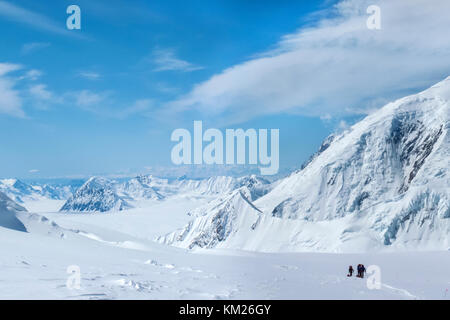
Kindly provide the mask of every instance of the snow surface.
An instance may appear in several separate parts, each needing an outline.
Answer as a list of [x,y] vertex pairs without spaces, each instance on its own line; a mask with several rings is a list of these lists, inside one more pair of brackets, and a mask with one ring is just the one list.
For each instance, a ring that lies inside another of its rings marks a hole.
[[[210,199],[203,199],[192,205],[192,199],[179,197],[176,201],[159,201],[156,206],[146,209],[138,208],[120,212],[99,214],[69,214],[56,212],[39,215],[23,212],[21,217],[30,232],[22,232],[8,228],[0,227],[0,265],[2,272],[0,276],[0,299],[240,299],[450,299],[446,290],[450,287],[450,252],[422,252],[343,254],[305,253],[262,253],[223,249],[199,250],[191,251],[158,244],[151,240],[155,235],[183,225],[189,217],[185,213],[189,203],[192,207]],[[381,272],[381,290],[369,290],[365,279],[350,278],[346,276],[348,264],[379,265]],[[81,271],[81,286],[80,290],[67,288],[67,267],[74,265],[79,266]]]

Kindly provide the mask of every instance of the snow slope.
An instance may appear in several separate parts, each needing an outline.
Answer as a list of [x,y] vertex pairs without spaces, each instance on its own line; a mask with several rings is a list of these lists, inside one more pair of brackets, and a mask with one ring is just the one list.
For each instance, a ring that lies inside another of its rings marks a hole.
[[[185,209],[190,200],[179,198],[177,202],[162,200],[146,210],[131,209],[126,215],[121,213],[70,215],[56,212],[45,214],[65,235],[59,236],[31,228],[28,233],[0,227],[0,265],[2,269],[0,276],[0,299],[82,299],[86,300],[107,299],[431,299],[448,299],[450,260],[450,252],[369,253],[365,254],[263,253],[218,249],[190,251],[158,244],[146,238],[145,234],[156,234],[161,231],[161,222],[165,219],[163,230],[171,224],[184,223]],[[346,275],[348,264],[378,265],[381,272],[381,289],[375,290],[368,289],[366,279],[348,278]],[[80,289],[70,289],[66,285],[71,275],[66,271],[70,265],[80,267]]]
[[[182,229],[159,239],[165,243],[188,248],[199,247],[217,247],[275,252],[284,251],[361,252],[384,249],[445,250],[450,249],[450,121],[450,77],[427,90],[391,103],[356,124],[342,134],[328,138],[317,153],[303,169],[282,180],[267,194],[248,205],[235,205],[234,199],[225,199],[222,205],[215,206]],[[218,239],[214,229],[225,236]],[[201,234],[202,241],[197,240]]]
[[[196,247],[211,248],[216,246],[225,240],[243,223],[242,219],[248,218],[251,214],[253,221],[261,212],[251,204],[251,191],[245,186],[234,191],[223,199],[222,197],[201,208],[205,211],[194,210],[197,219],[190,222],[183,228],[166,236],[160,237],[156,241],[163,243],[176,243],[182,247],[186,247],[191,249]],[[239,212],[247,212],[246,217],[239,215]]]
[[[450,260],[450,252],[370,253],[365,254],[263,253],[221,249],[198,250],[192,251],[158,244],[151,240],[158,234],[181,227],[189,221],[186,211],[205,204],[210,197],[188,197],[181,195],[153,202],[147,208],[131,208],[125,215],[121,212],[76,214],[49,212],[42,215],[13,210],[26,227],[27,233],[0,226],[0,264],[2,271],[0,275],[0,299],[248,299],[448,299]],[[381,272],[381,286],[379,290],[369,290],[366,279],[348,278],[346,275],[348,264],[378,265]],[[250,192],[243,187],[222,198],[229,199],[230,206],[222,206],[224,210],[233,206],[248,210]],[[67,270],[70,265],[80,268],[80,289],[70,288],[66,284],[72,275]],[[15,207],[15,203],[9,203],[8,207]]]
[[19,231],[26,232],[26,229],[22,222],[17,218],[17,213],[26,211],[26,209],[17,204],[4,194],[0,192],[0,227],[7,228]]
[[67,238],[68,234],[74,233],[74,231],[69,229],[65,230],[55,223],[44,216],[34,213],[30,213],[23,207],[16,203],[4,194],[0,192],[0,227],[1,227],[15,231],[24,232],[30,232],[38,234],[43,234],[49,236],[54,236],[58,238]]

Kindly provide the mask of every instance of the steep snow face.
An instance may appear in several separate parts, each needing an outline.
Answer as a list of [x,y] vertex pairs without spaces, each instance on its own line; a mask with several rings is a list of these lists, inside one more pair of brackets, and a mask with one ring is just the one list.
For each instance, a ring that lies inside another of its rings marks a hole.
[[[253,223],[233,224],[233,230],[214,244],[226,247],[266,251],[326,251],[330,252],[375,250],[384,248],[427,249],[448,249],[450,245],[450,144],[449,124],[450,106],[450,77],[425,91],[399,100],[386,106],[363,120],[342,134],[328,138],[303,169],[282,180],[267,194],[254,202],[254,206],[263,212]],[[184,234],[182,242],[173,237],[170,242],[183,246],[194,247],[213,242],[205,240],[198,242],[193,241],[199,232]],[[212,217],[218,214],[216,209],[200,217],[193,225],[204,223],[203,228],[209,231],[212,227]],[[246,207],[243,212],[228,211],[229,216],[253,214],[253,207]]]
[[3,193],[0,192],[0,227],[11,229],[18,231],[26,232],[27,231],[25,227],[21,221],[17,217],[17,212],[26,212],[26,209],[22,207],[16,203]]
[[270,181],[261,177],[253,175],[238,178],[235,184],[234,189],[240,188],[242,187],[246,187],[250,193],[248,199],[254,201],[268,193],[274,186]]
[[132,207],[124,199],[117,194],[113,182],[104,178],[98,177],[92,177],[76,191],[74,195],[68,199],[61,209],[60,211],[89,212],[104,212],[113,210],[118,211]]
[[[199,215],[197,219],[191,221],[188,225],[181,229],[167,235],[158,238],[157,242],[168,244],[175,244],[181,247],[186,247],[191,249],[196,247],[211,248],[219,245],[241,226],[257,219],[261,212],[257,208],[253,206],[250,200],[251,194],[250,190],[246,187],[241,187],[219,201],[214,201],[207,206],[209,210],[208,214]],[[240,214],[245,211],[245,215]]]
[[229,190],[225,190],[215,198],[206,204],[202,206],[196,208],[186,213],[190,216],[197,217],[204,216],[211,212],[220,207],[231,198],[232,198],[239,193],[234,192],[238,190],[242,191],[239,194],[245,194],[245,199],[249,201],[249,202],[254,201],[269,192],[273,186],[268,180],[262,178],[255,175],[251,175],[235,179],[233,183],[229,185]]
[[2,227],[16,231],[40,234],[47,236],[52,236],[63,239],[67,238],[66,234],[73,234],[73,230],[65,230],[52,221],[41,215],[33,213],[29,213],[25,208],[19,205],[3,193],[0,191],[0,228]]

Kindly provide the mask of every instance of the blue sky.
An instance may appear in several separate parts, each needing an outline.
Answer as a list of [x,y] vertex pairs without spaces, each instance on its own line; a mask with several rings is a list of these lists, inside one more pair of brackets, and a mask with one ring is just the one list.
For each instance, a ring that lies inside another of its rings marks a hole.
[[[313,153],[328,134],[344,128],[390,100],[425,88],[449,75],[449,43],[445,40],[449,22],[443,13],[449,2],[438,0],[432,5],[425,1],[370,1],[382,7],[382,30],[368,30],[365,25],[367,1],[271,1],[267,0],[187,1],[87,0],[67,1],[0,1],[0,177],[42,177],[145,172],[149,166],[170,166],[171,132],[177,128],[191,129],[193,120],[204,120],[204,127],[231,128],[280,128],[280,167],[297,167]],[[66,30],[66,9],[71,3],[81,7],[82,30]]]

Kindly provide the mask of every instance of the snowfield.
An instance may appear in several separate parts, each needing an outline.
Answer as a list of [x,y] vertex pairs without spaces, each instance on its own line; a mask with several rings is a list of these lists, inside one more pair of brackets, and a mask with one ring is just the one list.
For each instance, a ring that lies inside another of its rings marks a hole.
[[[156,243],[151,240],[154,236],[184,224],[191,218],[185,214],[187,205],[196,206],[207,199],[192,205],[190,198],[160,203],[152,209],[134,209],[123,212],[96,214],[66,214],[57,212],[59,208],[55,206],[54,211],[43,214],[51,220],[42,219],[42,215],[32,217],[20,216],[29,233],[0,227],[0,265],[2,272],[0,278],[0,299],[6,299],[450,299],[447,290],[450,286],[450,252],[422,252],[343,254],[307,253],[263,253],[224,249],[200,250],[190,251]],[[369,290],[366,284],[366,279],[350,278],[346,276],[349,263],[355,266],[360,263],[379,266],[381,271],[381,290]],[[73,265],[79,266],[81,273],[81,289],[67,289],[66,284],[68,277],[67,268]]]
[[[142,175],[122,182],[94,176],[81,185],[28,184],[16,179],[0,179],[0,299],[450,299],[450,120],[450,77],[423,92],[390,103],[341,134],[330,136],[302,168],[285,178],[273,182],[253,175],[239,178],[225,177],[165,179]],[[366,275],[367,280],[347,276],[348,265],[355,267],[360,263],[380,271]],[[80,289],[65,285],[74,275],[67,272],[74,266],[80,270]],[[375,279],[379,279],[379,288],[368,285]]]

